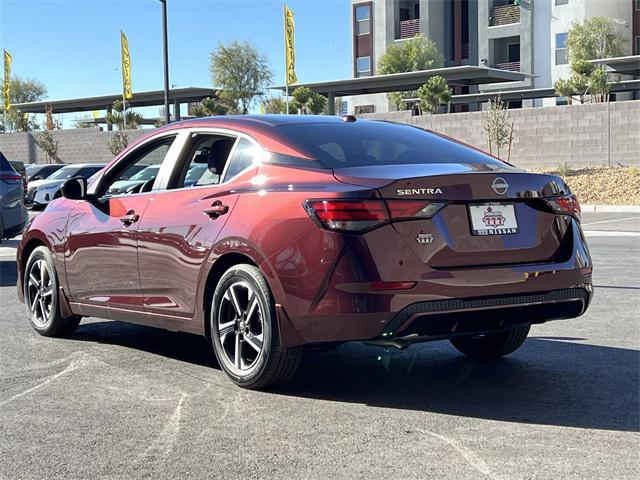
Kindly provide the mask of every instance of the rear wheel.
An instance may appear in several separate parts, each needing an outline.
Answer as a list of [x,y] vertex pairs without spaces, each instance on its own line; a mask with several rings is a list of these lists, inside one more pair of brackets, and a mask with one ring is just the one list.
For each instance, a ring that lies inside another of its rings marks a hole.
[[274,301],[267,284],[259,269],[252,265],[242,264],[228,269],[218,283],[213,296],[210,319],[210,329],[214,351],[220,365],[233,382],[242,387],[254,389],[269,387],[288,381],[299,367],[302,352],[301,348],[287,349],[281,346]]
[[63,317],[60,313],[60,307],[58,281],[56,270],[50,251],[45,247],[41,246],[34,249],[29,258],[24,273],[24,294],[27,311],[31,325],[38,333],[44,336],[61,337],[71,334],[79,325],[81,317],[77,316]]
[[530,328],[530,324],[525,326],[518,326],[504,332],[470,336],[458,337],[450,340],[454,347],[464,354],[471,357],[487,359],[495,359],[509,354],[515,351],[523,344],[526,339]]

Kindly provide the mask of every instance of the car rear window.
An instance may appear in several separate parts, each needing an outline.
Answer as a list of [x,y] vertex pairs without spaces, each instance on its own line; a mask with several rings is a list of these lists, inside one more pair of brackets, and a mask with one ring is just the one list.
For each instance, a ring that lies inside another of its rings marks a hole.
[[503,165],[503,163],[484,153],[418,128],[392,123],[360,120],[355,122],[333,123],[287,124],[276,127],[280,134],[292,144],[319,161],[327,167],[331,169],[361,166],[399,164],[446,163],[488,164]]
[[0,171],[10,171],[14,169],[11,165],[1,152],[0,153]]

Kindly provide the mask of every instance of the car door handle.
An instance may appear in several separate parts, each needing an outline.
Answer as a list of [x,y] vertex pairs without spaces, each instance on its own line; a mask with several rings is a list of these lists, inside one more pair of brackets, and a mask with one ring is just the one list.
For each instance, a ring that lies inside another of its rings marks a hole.
[[216,200],[210,207],[206,208],[203,212],[207,215],[214,219],[220,216],[225,214],[229,212],[229,207],[221,202],[220,200]]
[[125,226],[129,226],[139,220],[139,216],[135,211],[131,210],[126,215],[119,218],[120,222]]

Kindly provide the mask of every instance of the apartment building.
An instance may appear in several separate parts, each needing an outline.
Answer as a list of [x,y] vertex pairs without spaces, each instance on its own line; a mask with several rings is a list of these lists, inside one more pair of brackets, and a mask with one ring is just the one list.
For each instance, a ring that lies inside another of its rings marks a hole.
[[[479,65],[531,74],[525,81],[482,86],[481,91],[524,89],[552,87],[554,81],[570,75],[565,46],[567,32],[572,24],[599,15],[608,16],[625,39],[625,54],[630,54],[640,46],[637,21],[640,0],[352,0],[353,58],[353,77],[375,75],[378,62],[389,45],[421,35],[434,41],[445,61],[445,66],[466,65]],[[350,101],[350,110],[358,113],[373,112],[384,112],[395,109],[383,94],[355,96]],[[525,101],[523,106],[555,104],[556,99]],[[453,93],[471,93],[459,89]],[[522,106],[519,101],[511,107]]]

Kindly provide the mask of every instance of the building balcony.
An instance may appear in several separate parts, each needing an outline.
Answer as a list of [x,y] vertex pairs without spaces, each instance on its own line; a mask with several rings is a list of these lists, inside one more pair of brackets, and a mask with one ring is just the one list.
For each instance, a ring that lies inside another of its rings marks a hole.
[[398,39],[407,39],[412,38],[420,34],[420,18],[417,19],[403,20],[399,22],[399,34]]
[[489,18],[489,26],[499,26],[511,24],[520,23],[520,5],[508,4],[510,5],[503,5],[494,7],[491,14]]
[[[462,44],[461,49],[461,59],[464,60],[468,60],[469,58],[470,46],[467,42],[467,44]],[[451,50],[449,54],[449,59],[450,61],[454,61],[456,60],[455,55],[455,50]]]
[[520,71],[520,61],[515,61],[513,62],[495,63],[494,68],[511,71],[518,72]]

